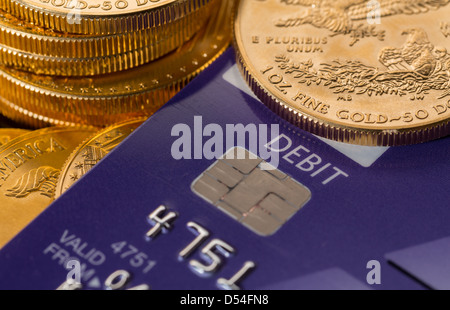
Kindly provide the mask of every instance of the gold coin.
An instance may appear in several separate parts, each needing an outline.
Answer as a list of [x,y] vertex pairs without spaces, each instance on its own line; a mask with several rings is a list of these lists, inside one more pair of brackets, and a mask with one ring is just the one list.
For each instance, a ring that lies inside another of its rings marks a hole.
[[17,69],[25,70],[39,74],[73,76],[97,75],[119,71],[132,68],[147,63],[163,56],[177,48],[192,37],[206,21],[209,15],[211,6],[215,4],[215,0],[209,4],[179,20],[172,23],[163,28],[153,29],[145,29],[122,34],[96,36],[88,35],[76,35],[64,34],[37,27],[29,23],[17,19],[9,14],[0,11],[0,63],[9,66],[13,66]]
[[30,114],[44,116],[50,119],[72,123],[99,126],[110,125],[128,119],[152,114],[184,87],[187,83],[220,55],[228,46],[231,39],[231,12],[235,1],[223,0],[214,10],[206,25],[194,38],[172,53],[154,62],[129,70],[108,75],[93,77],[73,77],[69,78],[44,76],[36,75],[6,67],[0,68],[0,95],[3,99],[4,115],[11,115],[13,107],[18,107],[28,114],[22,117],[16,113],[13,119],[19,121],[26,121]]
[[59,198],[67,190],[77,181],[81,178],[88,172],[111,151],[118,145],[145,121],[145,118],[140,118],[120,123],[109,127],[99,132],[81,144],[69,157],[62,169],[56,186],[55,199]]
[[0,148],[0,248],[24,228],[51,203],[55,190],[56,182],[62,166],[67,158],[80,143],[95,132],[93,130],[73,128],[59,128],[55,127],[31,132],[13,140]]
[[263,1],[250,0],[241,2],[236,16],[234,29],[238,63],[245,78],[257,96],[273,111],[292,123],[315,134],[338,141],[368,145],[402,145],[422,142],[450,135],[450,43],[447,38],[450,34],[450,24],[447,17],[450,13],[450,0],[436,1],[385,0],[376,2],[381,6],[368,5],[367,1],[310,0],[292,1],[271,0]]
[[0,0],[0,8],[21,19],[26,20],[38,26],[66,33],[104,35],[122,33],[128,33],[151,28],[162,28],[198,10],[207,4],[210,0],[116,0],[112,1],[104,0]]
[[0,147],[6,144],[11,140],[21,136],[29,132],[28,130],[19,129],[9,128],[0,128]]

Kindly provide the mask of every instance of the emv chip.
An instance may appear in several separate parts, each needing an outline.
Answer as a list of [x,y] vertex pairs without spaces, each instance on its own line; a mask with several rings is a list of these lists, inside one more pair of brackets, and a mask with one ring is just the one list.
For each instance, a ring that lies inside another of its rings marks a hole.
[[268,163],[246,150],[239,148],[233,148],[191,184],[194,192],[215,206],[259,235],[266,236],[272,235],[279,229],[310,200],[311,196],[309,189],[277,169],[271,170],[263,170],[262,167],[268,167]]

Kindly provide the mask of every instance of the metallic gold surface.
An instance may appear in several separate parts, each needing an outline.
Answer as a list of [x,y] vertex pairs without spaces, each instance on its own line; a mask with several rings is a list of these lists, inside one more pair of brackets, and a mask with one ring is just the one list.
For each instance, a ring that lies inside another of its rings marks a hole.
[[79,123],[83,123],[82,122],[81,118],[76,119],[76,116],[73,117],[78,121],[76,122],[72,122],[61,120],[55,119],[47,116],[32,112],[28,110],[1,97],[0,98],[0,110],[2,113],[10,122],[19,127],[34,128],[42,128],[52,126],[78,127],[83,126],[89,128],[95,128],[95,126],[87,125],[83,125]]
[[[247,82],[258,97],[277,114],[294,124],[317,135],[344,142],[368,145],[400,145],[424,142],[442,137],[450,134],[450,43],[447,39],[450,35],[450,0],[433,1],[381,0],[379,12],[368,6],[366,1],[310,0],[289,1],[275,0],[243,0],[240,4],[235,20],[234,30],[238,64]],[[373,17],[380,14],[379,24]]]
[[21,125],[2,115],[2,109],[0,105],[0,128],[21,128],[28,129],[27,127],[21,126]]
[[69,157],[63,167],[56,186],[55,199],[59,198],[62,194],[89,171],[111,151],[118,145],[146,120],[145,118],[140,118],[113,125],[97,133],[92,137],[83,142]]
[[90,35],[75,35],[59,33],[50,30],[37,27],[27,22],[19,20],[7,13],[0,12],[0,63],[39,74],[76,76],[104,74],[132,68],[147,63],[167,54],[180,46],[194,35],[207,20],[212,6],[218,3],[213,0],[207,5],[203,6],[198,10],[166,26],[155,29],[151,28],[120,34],[96,36]]
[[133,32],[149,28],[162,28],[175,21],[201,8],[209,2],[209,0],[123,0],[113,1],[91,0],[0,0],[0,8],[19,18],[30,22],[35,25],[61,32],[68,33],[102,35]]
[[0,249],[50,204],[55,190],[56,182],[62,166],[67,158],[80,143],[96,131],[91,130],[72,128],[53,128],[35,131],[12,140],[7,144],[0,147]]
[[19,129],[11,128],[0,128],[0,147],[6,144],[11,140],[21,136],[29,132],[28,130]]
[[[12,115],[13,120],[24,121],[30,115],[40,115],[56,121],[97,126],[103,126],[113,124],[123,120],[152,114],[188,83],[194,77],[219,56],[228,46],[231,39],[231,23],[229,22],[234,1],[224,0],[214,10],[207,24],[194,38],[172,53],[154,62],[130,70],[103,76],[88,78],[70,78],[41,76],[4,67],[0,71],[0,95],[2,99],[2,107],[4,115]],[[26,113],[17,113],[20,109]]]

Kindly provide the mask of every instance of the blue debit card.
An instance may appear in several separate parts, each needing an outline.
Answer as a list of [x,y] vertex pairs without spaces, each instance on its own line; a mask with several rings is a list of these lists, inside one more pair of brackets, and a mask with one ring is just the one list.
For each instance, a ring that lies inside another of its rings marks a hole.
[[425,289],[424,285],[389,262],[384,255],[420,244],[450,236],[449,154],[450,138],[414,146],[383,148],[353,146],[321,139],[297,128],[282,120],[261,104],[246,87],[235,65],[234,52],[230,49],[212,65],[50,207],[0,252],[0,289],[48,289],[81,287],[87,289],[149,288],[154,289],[314,289],[344,288],[369,289]]

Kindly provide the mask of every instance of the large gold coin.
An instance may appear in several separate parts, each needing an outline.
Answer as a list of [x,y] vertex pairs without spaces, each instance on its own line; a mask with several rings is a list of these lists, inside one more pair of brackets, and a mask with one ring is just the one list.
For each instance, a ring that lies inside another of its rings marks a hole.
[[154,29],[146,29],[120,34],[96,36],[90,35],[74,35],[59,33],[50,30],[37,27],[27,22],[19,20],[9,14],[0,11],[0,63],[9,66],[39,74],[73,76],[97,75],[119,71],[132,68],[147,63],[167,54],[180,46],[194,35],[207,20],[211,8],[215,1],[211,0],[211,4],[203,6],[198,10],[162,28]]
[[35,25],[66,33],[104,35],[122,33],[127,33],[150,28],[162,28],[173,22],[183,18],[207,4],[210,0],[116,0],[112,1],[98,0],[0,0],[0,8],[9,12],[21,19],[27,20]]
[[15,139],[0,148],[0,249],[50,204],[54,195],[56,183],[62,167],[66,159],[81,142],[95,132],[94,130],[71,128],[62,128],[54,127],[35,131]]
[[41,76],[5,67],[0,68],[0,95],[2,99],[2,107],[4,115],[13,115],[13,119],[31,125],[35,124],[35,119],[30,119],[30,115],[39,115],[56,121],[97,126],[102,126],[114,124],[123,120],[152,114],[184,87],[187,83],[220,55],[228,46],[231,39],[231,24],[230,19],[234,1],[228,0],[221,0],[218,7],[214,8],[211,16],[206,25],[194,38],[172,53],[156,61],[133,69],[104,76],[76,78]]
[[131,120],[111,126],[101,131],[81,144],[69,157],[61,171],[56,187],[55,195],[55,199],[59,198],[67,190],[77,181],[81,178],[88,172],[111,151],[116,147],[127,137],[145,121],[145,117],[139,119]]
[[234,26],[238,62],[246,80],[258,97],[273,111],[294,124],[317,135],[344,142],[368,145],[400,145],[418,143],[450,135],[450,23],[448,19],[450,12],[450,0],[429,1],[389,0],[373,1],[305,0],[293,1],[271,0],[245,0],[240,3]]
[[0,147],[6,144],[11,140],[21,136],[29,132],[28,130],[19,129],[9,128],[0,128]]

